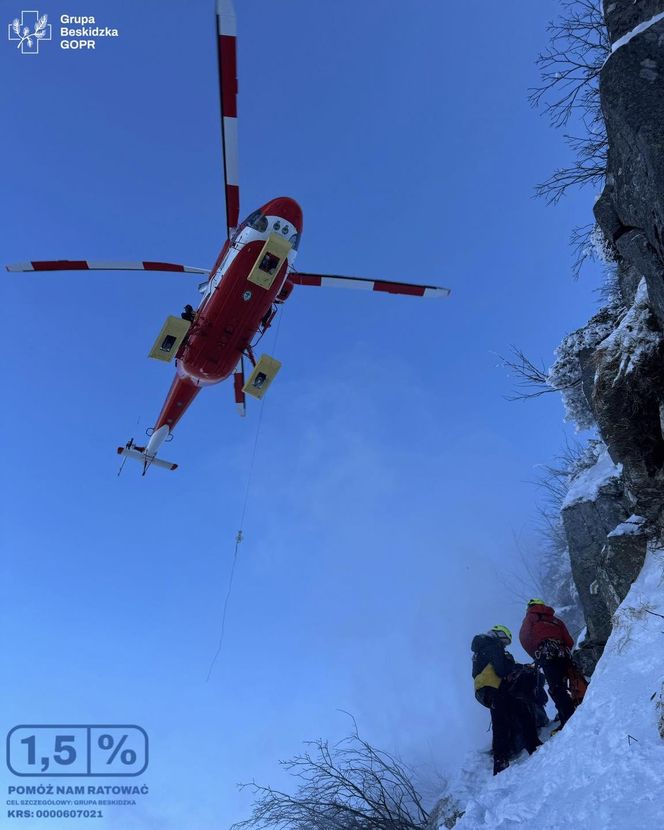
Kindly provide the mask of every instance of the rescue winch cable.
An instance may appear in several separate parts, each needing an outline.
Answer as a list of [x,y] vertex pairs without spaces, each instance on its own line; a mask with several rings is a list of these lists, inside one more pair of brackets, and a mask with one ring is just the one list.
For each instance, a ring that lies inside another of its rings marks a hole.
[[[224,641],[226,620],[229,602],[232,590],[238,555],[239,546],[244,537],[244,524],[249,497],[250,489],[265,406],[265,399],[261,399],[259,413],[247,480],[238,531],[236,535],[232,562],[226,595],[222,612],[219,639],[217,649],[210,664],[205,682],[210,680],[215,664],[222,650]],[[276,350],[283,314],[283,305],[275,329],[275,336],[272,349]]]
[[223,646],[228,605],[231,594],[237,561],[239,546],[243,538],[244,521],[246,512],[251,481],[256,455],[264,407],[264,399],[260,406],[259,415],[249,469],[244,499],[239,526],[235,539],[235,543],[231,568],[226,596],[224,602],[221,620],[220,632],[218,646],[209,668],[206,680],[207,683],[210,678],[217,659],[221,652]]

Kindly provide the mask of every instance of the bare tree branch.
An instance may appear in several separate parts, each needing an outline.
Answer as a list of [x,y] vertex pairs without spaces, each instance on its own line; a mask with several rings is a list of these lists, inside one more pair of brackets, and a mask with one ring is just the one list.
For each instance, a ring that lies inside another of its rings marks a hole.
[[582,382],[578,378],[566,386],[559,385],[553,386],[550,380],[549,372],[543,363],[538,367],[521,349],[515,346],[510,346],[512,356],[508,358],[498,355],[502,363],[509,371],[515,379],[515,390],[504,398],[509,401],[522,401],[540,397],[546,394],[576,387]]
[[[522,350],[515,346],[511,346],[511,359],[499,355],[501,362],[515,378],[515,390],[512,394],[505,396],[509,401],[524,400],[539,397],[545,394],[556,391],[548,382],[548,372],[544,364],[538,366],[531,361]],[[522,389],[526,391],[518,391]]]
[[[527,400],[540,397],[546,394],[562,391],[560,387],[552,385],[549,379],[549,372],[543,363],[538,367],[521,349],[515,346],[510,346],[512,356],[508,358],[498,355],[502,363],[509,371],[515,379],[515,390],[504,398],[510,401]],[[580,381],[576,381],[567,388],[578,385]]]
[[585,130],[582,136],[564,135],[575,155],[575,163],[570,167],[558,169],[545,181],[536,187],[536,194],[555,204],[572,187],[601,183],[605,176],[608,148],[608,143],[599,92],[599,77],[602,66],[610,52],[610,44],[600,0],[561,0],[562,15],[548,25],[549,45],[538,57],[536,62],[540,71],[541,85],[530,90],[529,99],[533,106],[542,108],[555,128],[565,127],[573,118],[578,118]]
[[587,260],[595,258],[595,253],[593,249],[593,236],[596,232],[596,227],[595,223],[590,223],[585,225],[575,227],[572,231],[570,238],[570,242],[574,255],[574,260],[572,268],[573,275],[575,279],[579,278],[583,266]]

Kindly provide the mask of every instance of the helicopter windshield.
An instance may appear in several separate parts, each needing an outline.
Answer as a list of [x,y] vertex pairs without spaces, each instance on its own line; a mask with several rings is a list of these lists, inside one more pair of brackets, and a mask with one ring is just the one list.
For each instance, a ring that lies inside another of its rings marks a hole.
[[[267,217],[260,210],[256,210],[243,221],[238,228],[232,239],[233,242],[241,232],[246,228],[251,228],[263,234],[268,228],[269,223]],[[289,236],[289,241],[292,249],[296,251],[298,250],[300,239],[300,233],[294,233]],[[283,229],[278,220],[274,226],[275,233],[278,229],[283,233],[287,234],[289,230],[289,226],[284,224]]]
[[257,210],[244,220],[238,229],[238,232],[242,231],[245,227],[250,227],[259,232],[262,233],[266,231],[268,226],[268,221],[264,214],[259,210]]

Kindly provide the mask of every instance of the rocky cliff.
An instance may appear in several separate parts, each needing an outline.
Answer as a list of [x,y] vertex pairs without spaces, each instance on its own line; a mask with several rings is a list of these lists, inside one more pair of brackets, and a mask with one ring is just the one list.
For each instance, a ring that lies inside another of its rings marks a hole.
[[587,624],[587,635],[580,654],[587,672],[592,671],[611,632],[613,614],[642,568],[648,540],[664,537],[664,0],[642,0],[636,2],[604,0],[604,15],[612,48],[599,73],[599,90],[608,146],[605,186],[593,209],[604,249],[612,263],[614,287],[610,302],[581,329],[564,338],[550,376],[550,384],[562,392],[569,417],[582,428],[595,427],[603,443],[592,465],[574,475],[561,510],[572,570]]
[[[601,111],[598,144],[607,149],[603,189],[593,208],[597,227],[591,239],[606,263],[610,285],[605,304],[584,326],[563,338],[547,379],[548,387],[562,393],[567,419],[594,433],[583,452],[565,458],[551,489],[560,500],[560,526],[551,515],[547,594],[568,621],[577,598],[587,627],[577,656],[588,676],[597,669],[582,705],[562,732],[529,757],[524,754],[496,778],[481,751],[470,756],[446,795],[431,814],[430,830],[450,828],[584,827],[593,830],[647,826],[664,816],[661,763],[664,758],[664,660],[661,646],[662,594],[664,567],[664,0],[581,0],[563,5],[569,13],[564,25],[551,27],[559,41],[542,62],[552,87],[565,75],[557,72],[556,62],[568,47],[573,68],[588,68],[588,85],[598,76]],[[595,66],[584,64],[583,48],[588,44],[603,53]],[[594,106],[594,90],[578,97]],[[598,9],[601,2],[609,46],[603,29]],[[542,385],[537,372],[522,376]],[[569,570],[578,596],[570,596]],[[563,182],[575,178],[564,170]],[[592,129],[599,124],[592,112]]]

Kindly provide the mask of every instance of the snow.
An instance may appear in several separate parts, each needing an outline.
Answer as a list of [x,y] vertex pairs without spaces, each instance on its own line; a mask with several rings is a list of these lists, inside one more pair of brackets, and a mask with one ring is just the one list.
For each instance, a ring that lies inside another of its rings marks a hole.
[[565,413],[565,420],[574,422],[579,430],[592,428],[594,424],[594,417],[586,399],[581,382],[581,369],[579,356],[583,352],[593,350],[610,335],[617,325],[621,312],[618,308],[608,307],[598,312],[585,326],[567,335],[555,351],[556,359],[549,372],[548,379],[549,385],[561,392]]
[[622,536],[635,535],[639,535],[643,533],[645,518],[634,514],[624,522],[620,524],[612,531],[608,534],[608,538]]
[[595,464],[574,478],[560,509],[564,509],[578,503],[589,501],[595,501],[601,489],[613,480],[619,478],[622,472],[622,465],[615,465],[610,457],[607,449],[603,447]]
[[650,19],[639,24],[629,32],[614,42],[611,47],[611,54],[612,54],[633,39],[634,37],[643,32],[664,18],[664,12],[660,12],[652,17]]
[[633,304],[624,316],[615,330],[599,344],[598,348],[607,353],[609,359],[619,358],[619,365],[614,384],[622,377],[633,373],[641,364],[649,359],[660,347],[662,338],[659,332],[651,328],[652,313],[650,308],[646,280],[641,278]]
[[611,269],[616,267],[616,257],[601,227],[596,223],[591,231],[589,242],[590,249],[589,253],[599,262]]
[[[584,642],[587,636],[588,631],[585,625],[579,632],[576,638],[575,643],[575,647]],[[561,619],[563,616],[561,613]]]
[[455,830],[511,830],[527,826],[545,830],[566,830],[571,827],[586,830],[633,830],[637,827],[660,827],[664,813],[664,619],[664,555],[662,549],[649,552],[643,569],[614,617],[614,628],[582,704],[562,732],[546,741],[531,758],[524,754],[496,778],[491,776],[491,759],[485,752],[469,757],[456,782],[451,782],[450,791],[465,808],[464,816],[456,823]]

